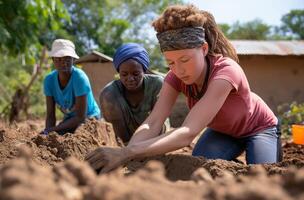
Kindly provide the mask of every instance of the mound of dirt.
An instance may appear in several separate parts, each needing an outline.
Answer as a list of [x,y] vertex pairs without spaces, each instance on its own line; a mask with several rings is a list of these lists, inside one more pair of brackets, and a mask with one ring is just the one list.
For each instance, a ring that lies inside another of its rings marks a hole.
[[3,124],[0,128],[0,141],[3,140],[0,144],[0,164],[5,163],[12,158],[16,157],[18,146],[22,145],[26,145],[32,149],[34,155],[33,158],[36,162],[42,165],[53,165],[58,162],[61,162],[71,156],[82,160],[87,153],[100,146],[118,146],[111,124],[93,119],[93,120],[88,121],[77,129],[75,133],[61,136],[55,133],[51,133],[47,136],[43,135],[39,135],[37,129],[32,130],[31,126],[22,128],[18,127],[8,127]]
[[[250,168],[250,165],[243,164],[238,162],[222,160],[218,159],[216,160],[206,159],[202,157],[195,157],[191,156],[188,151],[188,155],[184,153],[182,154],[169,154],[165,156],[160,156],[144,159],[139,159],[131,161],[126,165],[127,170],[127,174],[133,173],[139,169],[148,162],[152,160],[160,161],[164,166],[165,170],[165,174],[168,179],[172,181],[181,180],[189,180],[193,172],[197,169],[201,167],[205,168],[211,175],[214,178],[221,176],[224,172],[224,171],[228,171],[234,175],[247,175]],[[283,146],[283,153],[284,151],[283,161],[278,163],[272,164],[267,164],[261,165],[266,171],[268,175],[278,174],[282,174],[286,172],[287,168],[292,166],[296,168],[304,168],[304,146],[291,143],[285,143]]]

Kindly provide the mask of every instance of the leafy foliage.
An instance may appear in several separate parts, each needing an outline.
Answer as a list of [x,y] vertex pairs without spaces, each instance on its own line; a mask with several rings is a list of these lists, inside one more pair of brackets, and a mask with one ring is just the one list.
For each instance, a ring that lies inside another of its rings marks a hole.
[[282,29],[285,33],[286,34],[290,34],[294,35],[296,39],[304,39],[304,10],[291,10],[288,14],[284,15],[281,20],[283,21]]
[[279,116],[281,120],[282,125],[281,127],[282,131],[282,135],[285,137],[289,137],[291,134],[291,125],[294,124],[304,124],[304,103],[298,103],[294,102],[289,105],[290,104],[285,104],[278,107],[278,110]]
[[180,0],[175,0],[171,1],[167,0],[158,1],[154,0],[145,0],[141,1],[131,0],[122,1],[118,0],[98,0],[94,1],[86,0],[62,0],[67,8],[70,15],[72,23],[67,23],[66,28],[69,34],[73,35],[77,47],[77,51],[81,54],[87,53],[89,50],[95,49],[107,55],[112,56],[117,48],[124,42],[135,41],[147,44],[145,46],[149,48],[154,48],[156,44],[156,40],[151,39],[151,35],[152,35],[150,23],[164,8],[170,4],[179,3],[183,2]]
[[39,52],[40,46],[45,44],[48,39],[48,32],[55,32],[61,28],[60,23],[61,19],[69,20],[69,17],[60,0],[29,0],[25,1],[13,0],[3,0],[0,5],[0,49],[7,51],[11,55],[16,55],[21,54],[25,55],[25,58],[29,59],[31,64],[33,64],[33,60],[30,60],[31,59],[35,58],[35,53]]
[[[29,84],[34,72],[35,67],[40,59],[42,49],[50,42],[50,38],[54,38],[57,31],[59,31],[62,27],[62,20],[69,21],[69,16],[64,6],[60,0],[28,0],[24,1],[12,0],[4,0],[0,2],[0,50],[1,54],[0,75],[0,88],[4,95],[0,97],[0,110],[2,115],[7,116],[9,112],[12,99],[16,91],[25,89]],[[26,96],[26,103],[33,104],[33,105],[42,103],[44,99],[41,88],[42,77],[38,77],[38,82],[34,82],[29,91],[30,95]]]
[[304,10],[292,10],[281,18],[282,25],[278,26],[273,26],[265,24],[261,19],[257,19],[244,23],[236,22],[232,25],[226,24],[218,24],[223,32],[229,39],[248,40],[285,40],[300,39],[304,39]]
[[231,28],[232,30],[229,34],[229,38],[232,39],[239,39],[258,40],[262,40],[267,39],[267,35],[269,34],[270,30],[270,26],[266,24],[265,24],[260,20],[256,19],[258,20],[255,20],[242,24],[238,22],[234,23]]

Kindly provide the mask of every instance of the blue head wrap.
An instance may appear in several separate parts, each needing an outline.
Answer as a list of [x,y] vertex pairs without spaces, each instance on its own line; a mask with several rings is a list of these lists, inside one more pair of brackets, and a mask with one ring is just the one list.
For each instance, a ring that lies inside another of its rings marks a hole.
[[149,67],[149,57],[147,52],[145,48],[144,48],[140,45],[136,43],[127,43],[125,44],[124,44],[117,49],[114,55],[113,62],[115,67],[118,72],[119,70],[119,66],[124,62],[129,59],[132,59],[136,61],[142,65],[145,72]]

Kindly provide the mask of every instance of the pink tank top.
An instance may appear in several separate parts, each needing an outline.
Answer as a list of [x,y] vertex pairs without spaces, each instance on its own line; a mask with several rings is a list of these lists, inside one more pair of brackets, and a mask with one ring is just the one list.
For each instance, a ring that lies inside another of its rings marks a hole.
[[[221,79],[228,81],[234,88],[230,93],[223,105],[211,122],[208,127],[212,129],[232,136],[238,138],[252,135],[264,129],[275,126],[277,123],[277,118],[271,110],[261,98],[251,91],[246,77],[241,67],[233,60],[227,57],[218,56],[214,57],[209,56],[210,66],[210,71],[206,89],[207,91],[209,83],[214,80]],[[169,71],[166,76],[165,81],[178,91],[183,93],[187,97],[188,105],[190,109],[196,104],[198,100],[192,97],[192,94],[196,95],[198,92],[196,84],[186,85],[183,81],[176,77],[172,71]]]

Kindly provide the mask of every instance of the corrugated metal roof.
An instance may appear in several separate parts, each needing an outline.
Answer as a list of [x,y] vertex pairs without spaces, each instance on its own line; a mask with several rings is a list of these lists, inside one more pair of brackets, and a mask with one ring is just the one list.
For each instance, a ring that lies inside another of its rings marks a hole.
[[92,51],[91,53],[81,57],[78,59],[77,59],[75,63],[78,64],[86,62],[112,62],[113,60],[112,58],[97,51]]
[[301,56],[299,55],[304,55],[304,41],[265,41],[245,40],[231,40],[232,45],[235,47],[238,55],[277,55],[281,56],[294,55]]

